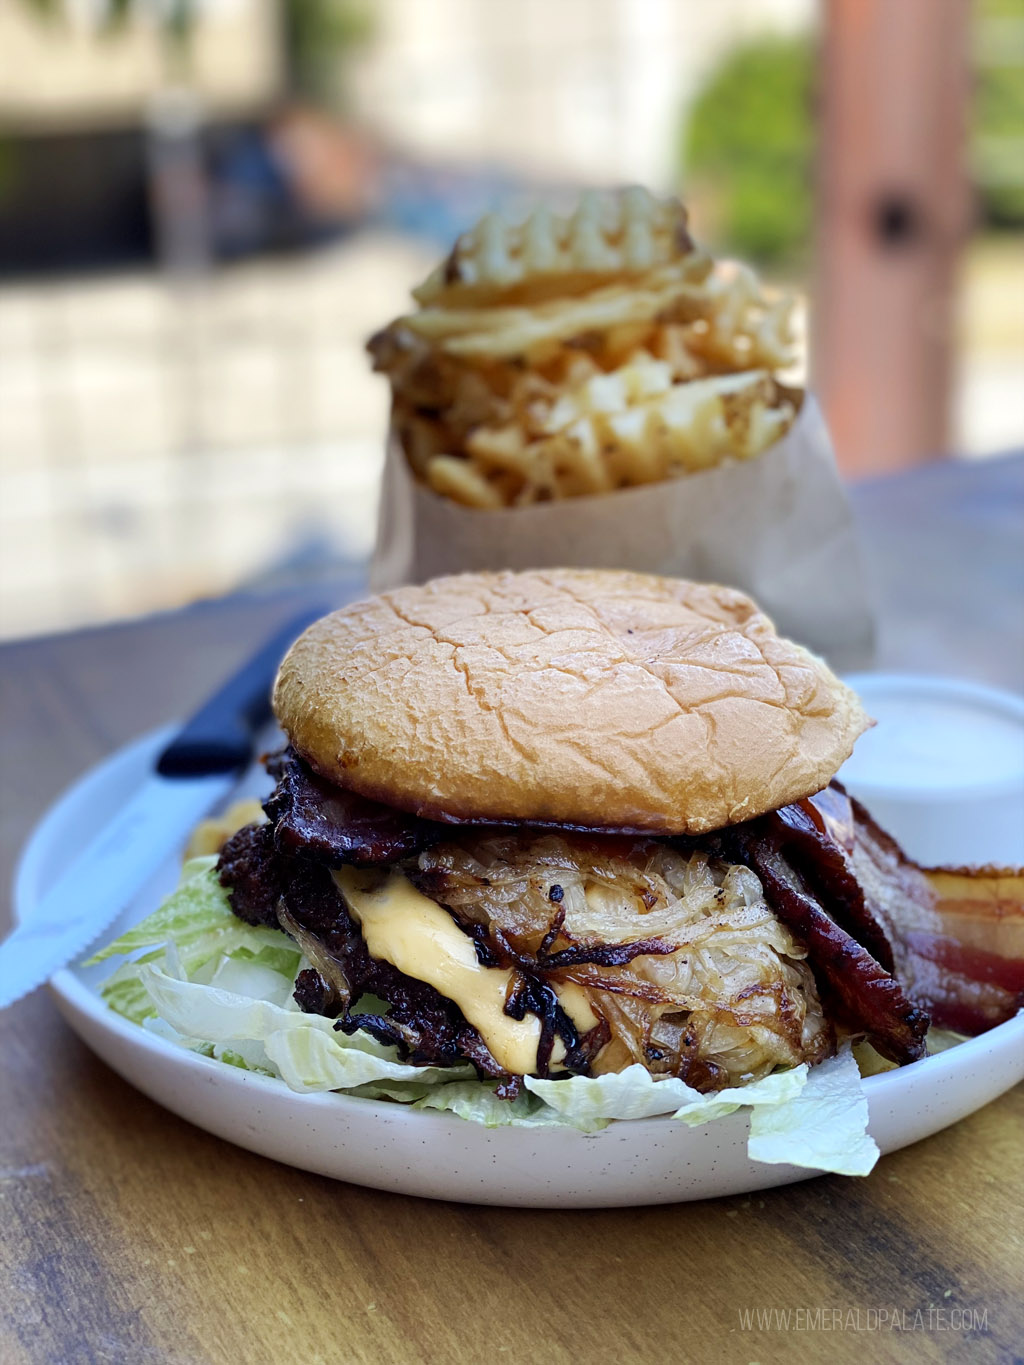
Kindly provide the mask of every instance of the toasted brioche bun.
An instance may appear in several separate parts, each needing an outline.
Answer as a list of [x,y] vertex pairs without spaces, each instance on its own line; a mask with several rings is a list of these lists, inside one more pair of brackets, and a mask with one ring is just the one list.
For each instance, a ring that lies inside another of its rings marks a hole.
[[339,610],[312,625],[287,653],[275,684],[274,709],[294,748],[324,777],[365,796],[423,816],[450,821],[547,822],[661,834],[701,833],[753,817],[826,786],[869,722],[854,694],[816,657],[780,636],[748,597],[728,588],[616,571],[552,570],[457,575],[398,589]]

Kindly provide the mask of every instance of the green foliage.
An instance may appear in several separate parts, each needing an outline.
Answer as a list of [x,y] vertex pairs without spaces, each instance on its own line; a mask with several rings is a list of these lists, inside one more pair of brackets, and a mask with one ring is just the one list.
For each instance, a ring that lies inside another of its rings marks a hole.
[[[711,75],[690,109],[682,150],[686,179],[715,209],[722,244],[742,256],[775,261],[798,255],[809,243],[812,222],[814,147],[817,132],[813,113],[815,52],[810,36],[781,37],[768,35],[734,48]],[[973,34],[977,47],[971,128],[972,158],[982,218],[992,227],[1024,226],[1024,0],[978,0],[973,16]]]
[[281,8],[285,51],[291,86],[295,92],[320,103],[336,104],[343,89],[339,68],[340,63],[353,48],[365,42],[372,33],[373,21],[371,0],[283,0]]
[[975,139],[974,159],[985,218],[995,226],[1024,226],[1024,74],[1007,66],[993,69],[978,84],[977,99],[983,132]]
[[714,72],[691,106],[682,156],[687,176],[707,191],[719,207],[722,242],[743,256],[774,260],[796,254],[809,240],[812,215],[811,173],[815,138],[812,110],[814,50],[810,37],[767,36],[734,48]]
[[979,0],[976,13],[979,52],[975,89],[973,160],[985,217],[994,226],[1020,228],[1024,223],[1024,0]]

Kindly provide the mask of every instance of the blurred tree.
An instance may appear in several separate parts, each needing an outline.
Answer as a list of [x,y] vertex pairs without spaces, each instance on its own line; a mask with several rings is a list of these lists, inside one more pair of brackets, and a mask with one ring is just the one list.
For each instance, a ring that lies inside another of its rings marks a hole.
[[792,256],[809,242],[812,217],[811,171],[814,149],[812,109],[813,44],[809,36],[767,36],[735,47],[715,69],[690,108],[683,141],[683,164],[688,179],[711,198],[721,241],[743,256],[766,260]]
[[373,31],[372,0],[281,0],[280,6],[284,53],[290,89],[295,94],[321,105],[336,106],[343,104],[346,84],[342,77],[342,65],[347,54],[365,42]]
[[[734,48],[713,71],[690,108],[683,137],[682,162],[688,184],[708,198],[718,235],[727,248],[754,259],[778,261],[797,256],[808,247],[812,220],[812,176],[816,132],[813,114],[814,43],[810,35],[784,36],[767,35]],[[1024,226],[1024,0],[975,0],[975,105],[973,113],[973,155],[982,221],[995,228]]]
[[1024,224],[1024,0],[975,0],[976,54],[976,81],[973,155],[984,217],[994,227],[1020,229]]

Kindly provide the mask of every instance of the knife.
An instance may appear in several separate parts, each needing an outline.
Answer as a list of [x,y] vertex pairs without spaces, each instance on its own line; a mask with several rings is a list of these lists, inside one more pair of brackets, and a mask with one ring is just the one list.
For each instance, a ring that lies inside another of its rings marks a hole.
[[184,842],[192,827],[230,793],[242,769],[251,761],[256,731],[271,718],[270,691],[277,668],[285,651],[305,626],[323,612],[308,611],[277,632],[198,710],[159,757],[144,784],[65,869],[35,907],[29,919],[17,926],[0,947],[0,1009],[12,1004],[83,953],[124,908],[155,867]]

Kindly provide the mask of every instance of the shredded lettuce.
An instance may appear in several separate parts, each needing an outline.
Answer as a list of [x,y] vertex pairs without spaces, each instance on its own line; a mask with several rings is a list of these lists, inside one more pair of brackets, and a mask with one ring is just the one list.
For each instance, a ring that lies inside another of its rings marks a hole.
[[[857,1064],[849,1045],[825,1063],[777,1072],[749,1085],[704,1095],[675,1078],[656,1078],[636,1064],[615,1075],[527,1080],[515,1101],[499,1100],[494,1082],[480,1081],[470,1064],[448,1068],[411,1066],[401,1061],[396,1050],[361,1030],[349,1037],[335,1030],[331,1019],[301,1012],[292,997],[295,976],[306,964],[292,939],[279,930],[246,925],[232,914],[211,857],[187,862],[178,888],[155,913],[97,953],[91,964],[119,956],[127,958],[102,985],[102,996],[112,1009],[172,1042],[230,1065],[276,1077],[301,1093],[334,1091],[446,1112],[486,1126],[567,1125],[591,1134],[616,1121],[664,1116],[697,1127],[743,1108],[750,1112],[749,1156],[754,1160],[849,1174],[867,1174],[878,1158],[878,1148],[866,1132],[868,1114]],[[368,999],[359,1006],[380,1013],[386,1005]]]

